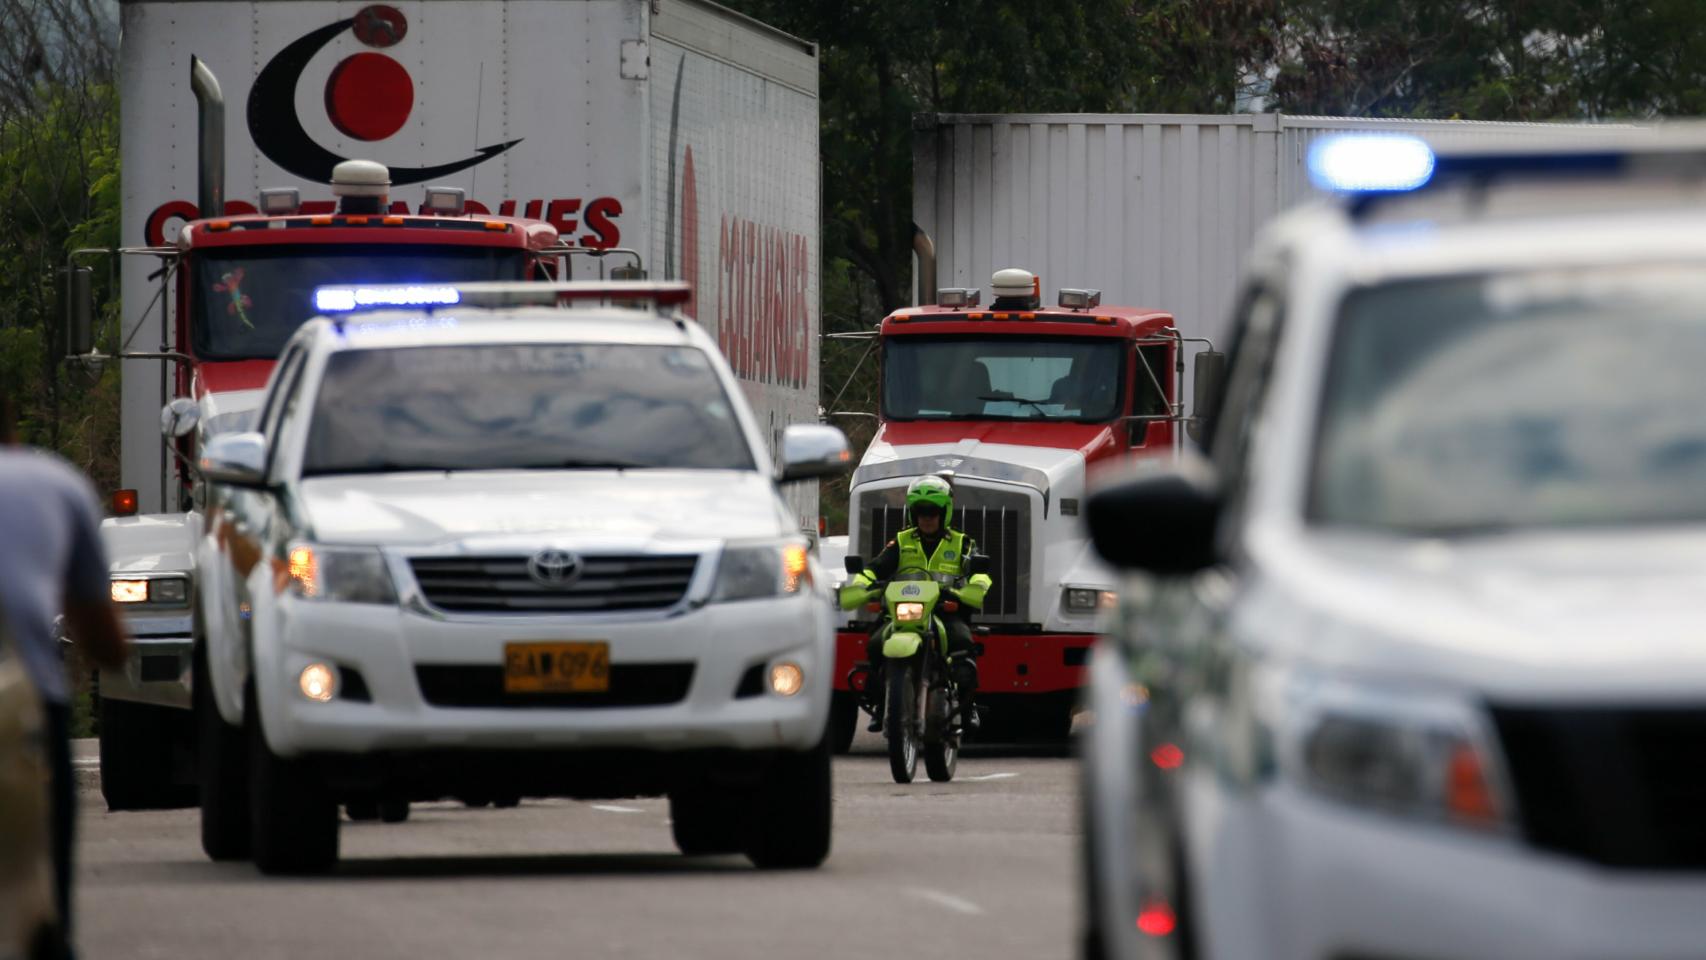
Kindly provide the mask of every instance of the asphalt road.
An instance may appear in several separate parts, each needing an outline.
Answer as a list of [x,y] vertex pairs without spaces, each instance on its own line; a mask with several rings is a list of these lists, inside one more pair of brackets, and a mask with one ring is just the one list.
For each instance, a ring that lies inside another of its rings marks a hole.
[[877,739],[862,734],[854,755],[837,759],[834,851],[818,871],[759,873],[740,857],[683,858],[674,851],[661,798],[607,802],[532,801],[512,810],[469,810],[453,803],[417,805],[405,824],[344,823],[341,865],[329,878],[263,879],[248,864],[213,864],[201,855],[195,811],[108,813],[96,791],[84,789],[79,856],[78,925],[83,958],[396,958],[665,958],[1010,957],[1031,960],[1071,957],[1075,921],[1075,770],[1066,750],[984,750],[962,758],[954,783],[936,783],[893,784]]

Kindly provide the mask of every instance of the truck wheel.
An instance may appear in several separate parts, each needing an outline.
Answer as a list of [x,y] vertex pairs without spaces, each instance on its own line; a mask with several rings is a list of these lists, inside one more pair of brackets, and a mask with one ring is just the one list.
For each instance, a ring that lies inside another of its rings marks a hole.
[[743,848],[747,809],[741,798],[726,788],[722,792],[705,785],[669,793],[672,836],[678,848],[686,856],[729,854],[741,852]]
[[850,750],[856,731],[859,710],[854,693],[836,690],[832,695],[830,710],[830,742],[833,753],[837,755],[846,755]]
[[819,867],[828,856],[831,848],[833,794],[830,745],[826,734],[813,749],[802,753],[785,752],[777,756],[752,797],[753,828],[746,853],[749,859],[760,869],[806,869]]
[[214,861],[247,859],[250,852],[247,755],[247,747],[241,729],[226,723],[220,715],[213,698],[204,647],[198,643],[195,650],[192,678],[192,700],[198,731],[198,748],[197,752],[201,842],[205,854]]
[[251,684],[245,714],[249,750],[252,857],[263,874],[309,874],[327,872],[338,860],[338,807],[314,770],[300,759],[285,759],[274,754],[265,742],[259,710]]
[[103,697],[99,701],[99,752],[102,793],[110,811],[191,807],[196,801],[196,792],[191,785],[177,783],[174,777],[176,737],[186,716],[183,710]]

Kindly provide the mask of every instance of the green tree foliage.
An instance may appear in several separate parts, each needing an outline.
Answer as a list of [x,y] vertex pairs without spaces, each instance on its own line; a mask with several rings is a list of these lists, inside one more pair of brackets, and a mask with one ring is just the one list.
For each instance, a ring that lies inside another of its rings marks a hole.
[[[61,269],[73,248],[117,246],[120,210],[117,92],[114,77],[116,26],[96,0],[13,0],[0,7],[0,270],[0,387],[21,415],[23,440],[59,450],[88,472],[103,489],[118,485],[118,375],[116,369],[71,368],[60,362],[65,350]],[[96,300],[116,312],[116,290],[106,269],[95,271]]]

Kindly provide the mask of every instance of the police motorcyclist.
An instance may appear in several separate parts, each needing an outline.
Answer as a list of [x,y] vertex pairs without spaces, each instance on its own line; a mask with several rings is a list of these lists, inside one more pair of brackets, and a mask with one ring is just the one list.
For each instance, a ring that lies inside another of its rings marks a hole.
[[[975,542],[952,526],[953,490],[947,481],[937,476],[924,476],[913,482],[906,492],[906,507],[912,525],[903,529],[865,569],[850,580],[848,586],[863,588],[901,573],[924,572],[949,580],[949,596],[959,601],[960,611],[941,613],[961,706],[961,722],[964,729],[977,729],[978,721],[973,702],[977,678],[969,611],[981,609],[992,580],[986,573],[969,575],[969,558],[977,552]],[[879,675],[883,659],[878,629],[866,644],[873,677]],[[879,695],[872,706],[873,721],[869,729],[874,732],[882,729],[883,702]]]

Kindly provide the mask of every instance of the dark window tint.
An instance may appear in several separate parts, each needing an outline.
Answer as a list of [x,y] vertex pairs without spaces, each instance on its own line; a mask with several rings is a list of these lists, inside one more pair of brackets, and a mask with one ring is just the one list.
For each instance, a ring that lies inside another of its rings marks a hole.
[[689,347],[581,344],[455,346],[343,351],[330,356],[311,419],[304,475],[357,472],[601,467],[751,469],[755,466],[731,404],[703,351]]
[[1108,421],[1120,415],[1122,369],[1129,342],[1114,338],[928,337],[889,337],[884,344],[883,409],[889,419],[972,419]]

